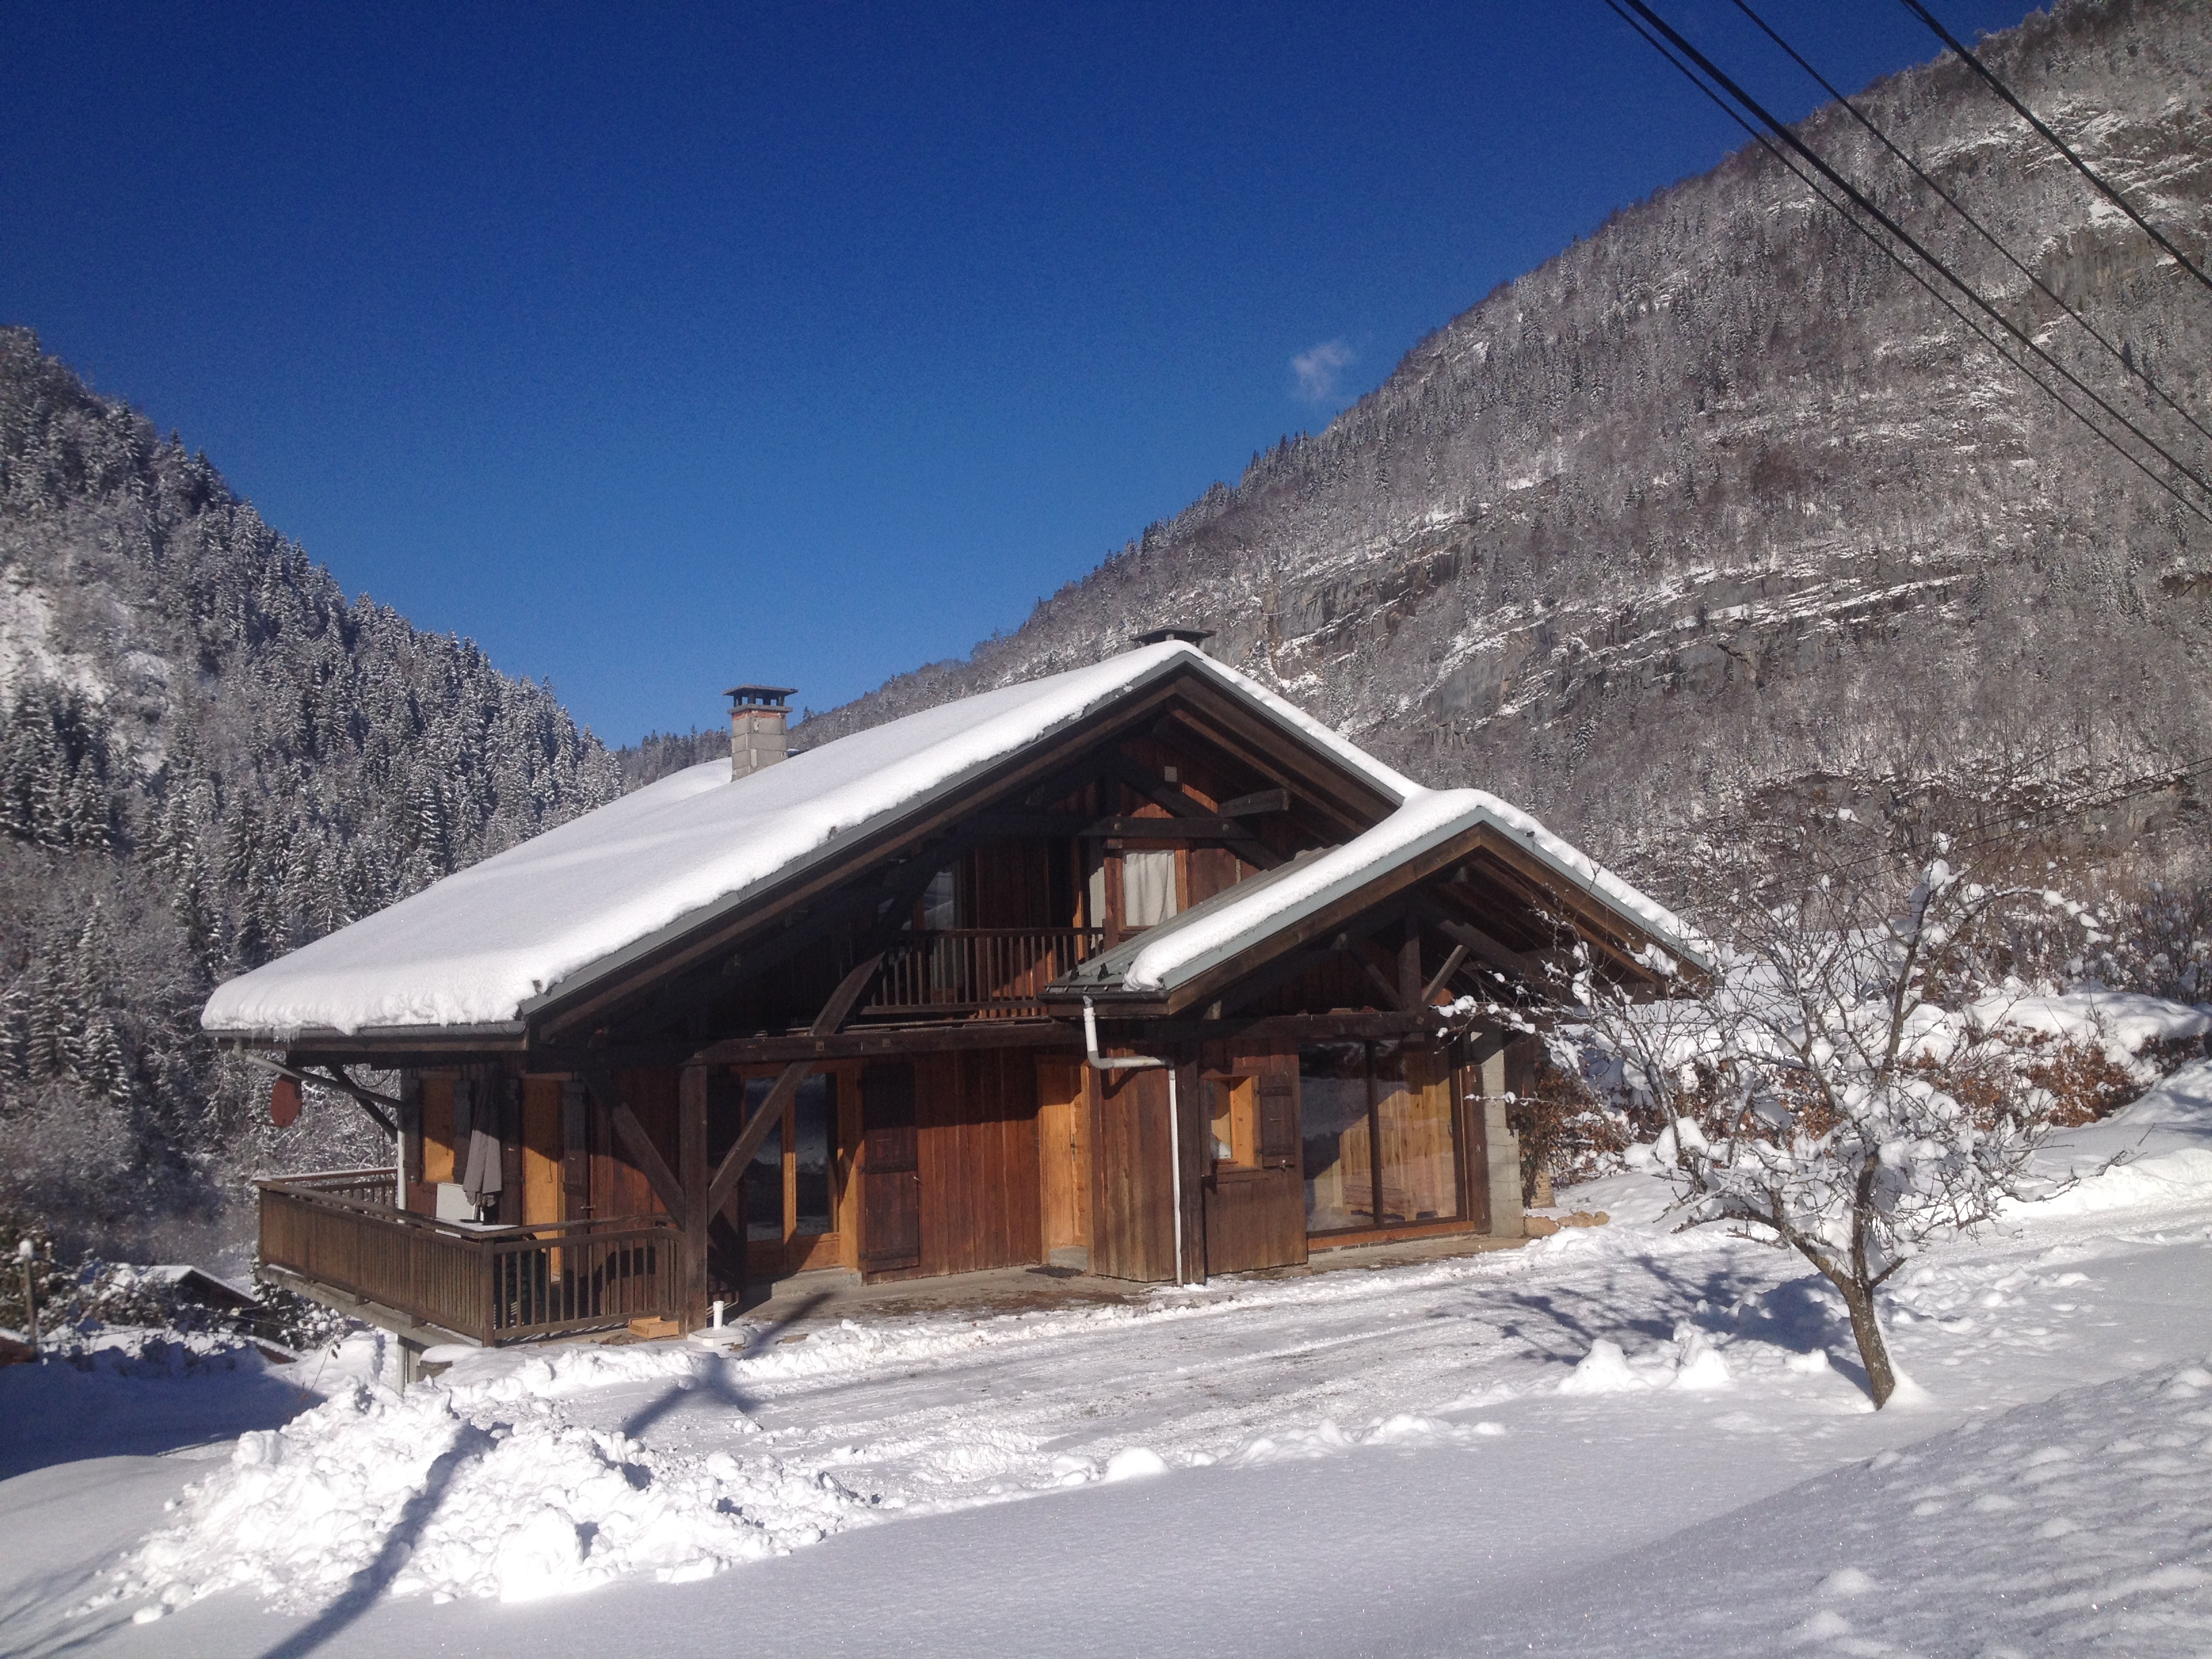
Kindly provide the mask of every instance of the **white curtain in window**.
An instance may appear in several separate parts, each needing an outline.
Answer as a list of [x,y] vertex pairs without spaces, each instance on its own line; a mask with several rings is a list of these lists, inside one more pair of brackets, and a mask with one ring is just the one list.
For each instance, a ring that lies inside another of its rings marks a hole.
[[1127,852],[1122,854],[1123,925],[1131,929],[1157,925],[1176,914],[1176,855],[1172,850]]

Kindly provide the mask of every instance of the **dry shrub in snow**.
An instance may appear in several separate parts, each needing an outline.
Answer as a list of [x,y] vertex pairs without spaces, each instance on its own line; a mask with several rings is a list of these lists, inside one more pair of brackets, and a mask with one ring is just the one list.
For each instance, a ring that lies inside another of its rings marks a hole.
[[1557,1054],[1548,1049],[1539,1056],[1533,1090],[1515,1098],[1507,1109],[1508,1122],[1517,1136],[1521,1157],[1523,1202],[1534,1205],[1551,1182],[1566,1184],[1593,1178],[1614,1168],[1632,1139],[1632,1126],[1628,1114],[1613,1109],[1585,1081],[1577,1057],[1568,1046]]
[[1691,1219],[1733,1223],[1750,1236],[1802,1255],[1836,1289],[1846,1308],[1877,1407],[1899,1387],[1876,1313],[1875,1293],[1929,1237],[1970,1230],[1996,1218],[2052,1117],[2053,1091],[2021,1086],[2011,1050],[1986,1034],[2006,1021],[2002,1000],[1970,994],[1990,982],[1987,951],[2039,911],[2065,902],[2055,894],[1986,888],[1937,859],[1899,891],[1838,861],[1811,871],[1796,894],[1747,898],[1723,910],[1719,949],[1727,966],[1715,981],[1655,1004],[1637,1004],[1586,966],[1574,988],[1593,1032],[1620,1062],[1622,1079],[1664,1125],[1647,1158],[1674,1186]]

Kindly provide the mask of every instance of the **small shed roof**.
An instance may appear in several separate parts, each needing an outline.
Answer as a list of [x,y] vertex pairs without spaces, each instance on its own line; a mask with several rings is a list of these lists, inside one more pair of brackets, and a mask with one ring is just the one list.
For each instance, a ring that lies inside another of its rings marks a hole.
[[1706,950],[1678,916],[1549,831],[1533,817],[1493,796],[1474,789],[1433,791],[1415,787],[1385,820],[1337,848],[1307,854],[1237,884],[1087,962],[1058,982],[1066,992],[1120,990],[1170,995],[1262,939],[1328,908],[1411,860],[1487,825],[1569,885],[1589,893],[1629,920],[1663,949],[1700,969],[1710,969]]

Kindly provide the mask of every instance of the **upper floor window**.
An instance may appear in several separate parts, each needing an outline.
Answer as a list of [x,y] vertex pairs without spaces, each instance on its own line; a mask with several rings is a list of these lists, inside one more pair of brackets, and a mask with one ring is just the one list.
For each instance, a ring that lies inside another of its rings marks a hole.
[[927,930],[952,929],[959,926],[957,896],[957,872],[951,867],[936,872],[926,888],[921,901],[921,927]]
[[1172,917],[1177,910],[1176,854],[1172,850],[1126,851],[1121,854],[1122,886],[1122,921],[1125,929],[1133,930],[1154,926]]

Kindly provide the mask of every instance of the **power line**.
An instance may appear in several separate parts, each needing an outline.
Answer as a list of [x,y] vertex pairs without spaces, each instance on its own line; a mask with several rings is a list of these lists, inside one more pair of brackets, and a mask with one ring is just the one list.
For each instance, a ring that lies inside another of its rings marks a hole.
[[1922,20],[1929,29],[2000,97],[2073,165],[2094,186],[2208,289],[2212,289],[2212,279],[2154,227],[2113,186],[2107,182],[2016,96],[2006,84],[1917,0],[1900,0],[1906,9]]
[[2040,293],[2089,335],[2103,349],[2209,441],[2212,433],[2158,383],[2150,373],[2071,307],[1977,217],[1875,125],[1871,118],[1793,47],[1744,0],[1732,0],[1740,10],[1845,110],[1896,159],[1966,222]]
[[[2008,334],[2172,468],[2212,497],[2212,483],[2179,459],[2043,349],[1881,209],[1641,0],[1605,0],[1608,6],[1627,21],[1624,3],[1648,23],[1846,197],[1856,206],[1911,251]],[[2212,515],[2026,368],[2000,351],[2000,356],[2014,364],[2117,452],[2203,521],[2212,525]],[[1932,285],[1862,222],[1846,212],[1844,216],[1933,294]],[[1641,27],[1643,37],[1717,103],[1717,95]],[[1758,132],[1731,109],[1730,115],[1758,137]],[[1815,187],[1814,193],[1832,208],[1836,205]],[[1987,342],[1990,337],[1978,327],[1972,331]]]
[[[1988,347],[1991,353],[1995,351],[2001,362],[2018,369],[2045,396],[2061,407],[2064,411],[2086,427],[2112,449],[2112,453],[2127,462],[2151,483],[2165,491],[2185,508],[2208,525],[2212,525],[2212,514],[2189,498],[2180,489],[2177,489],[2170,477],[2162,477],[2150,469],[2142,457],[2137,455],[2112,434],[2090,419],[2090,416],[2079,410],[2056,387],[2037,374],[2033,368],[2028,368],[2028,363],[2008,356],[1996,337],[1972,319],[1956,305],[1951,298],[1929,280],[1920,270],[1917,270],[1894,248],[1878,236],[1863,220],[1853,215],[1841,204],[1826,192],[1809,175],[1786,155],[1767,136],[1745,119],[1739,111],[1730,108],[1727,100],[1723,97],[1703,80],[1698,80],[1697,70],[1693,70],[1668,49],[1666,44],[1654,35],[1632,15],[1621,7],[1621,0],[1606,0],[1606,6],[1631,27],[1635,29],[1647,45],[1681,74],[1693,86],[1697,86],[1697,91],[1710,98],[1720,108],[1722,112],[1747,133],[1776,159],[1794,179],[1807,188],[1818,203],[1843,217],[1843,222],[1856,230],[1882,252],[1882,256],[1903,272],[1925,289],[1929,296],[1960,321],[1960,325]],[[2157,443],[2142,434],[2141,429],[2115,410],[2102,398],[2097,398],[2097,404],[2110,414],[2130,431],[2151,447],[2161,454],[2166,453]],[[1903,237],[1901,233],[1902,241],[1907,241],[1911,247],[1930,264],[1937,268],[1942,268],[1942,261],[1939,261],[1911,240],[1911,237]],[[1951,281],[1970,296],[1980,301],[1980,296],[1975,296],[1972,289],[1967,289],[1958,280],[1958,276],[1951,276]],[[1851,191],[1850,184],[1844,184],[1844,192],[1860,201],[1865,201],[1865,197],[1862,197],[1855,191]],[[1881,219],[1887,223],[1887,216],[1870,204],[1866,208],[1877,219]],[[1834,176],[1834,168],[1830,168],[1818,161],[1818,157],[1813,157],[1822,171]],[[1790,137],[1790,142],[1798,149],[1802,149],[1791,136],[1781,128],[1777,128],[1777,131],[1783,131],[1783,137]],[[1648,8],[1637,3],[1637,0],[1628,0],[1628,4],[1635,4],[1638,11],[1644,11],[1648,16]],[[2020,331],[2006,323],[2006,329],[2016,337],[2020,337]],[[1732,85],[1724,76],[1719,76],[1719,70],[1712,70],[1717,80],[1723,80]],[[2037,352],[2037,356],[2042,356],[2045,361],[2048,361],[2048,354],[2045,352]],[[1672,28],[1668,28],[1668,35],[1679,39],[1679,35],[1675,35]],[[2069,373],[2066,377],[2075,385],[2080,385]],[[1653,17],[1662,28],[1666,28],[1666,25]],[[1693,49],[1690,49],[1690,53],[1702,57]],[[1989,310],[1989,306],[1985,302],[1981,310]],[[2004,319],[2001,317],[1996,320],[2004,323]],[[2065,374],[2063,368],[2059,368],[2059,372]],[[2033,341],[2028,343],[2033,350]],[[2173,460],[2168,455],[2166,460]],[[1749,104],[1752,100],[1744,100]],[[1686,47],[1688,42],[1682,42]],[[1771,123],[1772,118],[1767,118]],[[2095,394],[2090,394],[2094,399]],[[1996,314],[1996,311],[1990,313]]]

